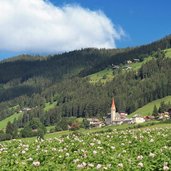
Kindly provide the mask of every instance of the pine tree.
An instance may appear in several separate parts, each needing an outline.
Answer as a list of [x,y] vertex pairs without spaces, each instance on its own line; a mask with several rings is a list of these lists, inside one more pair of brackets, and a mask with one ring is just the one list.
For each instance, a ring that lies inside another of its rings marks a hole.
[[160,104],[159,111],[161,113],[167,111],[167,106],[163,100]]
[[88,129],[90,128],[90,123],[85,117],[83,120],[83,128]]
[[154,105],[153,111],[152,115],[156,117],[158,114],[158,110],[156,105]]
[[12,138],[16,138],[17,136],[17,128],[14,124],[9,121],[6,127],[6,134],[10,134]]

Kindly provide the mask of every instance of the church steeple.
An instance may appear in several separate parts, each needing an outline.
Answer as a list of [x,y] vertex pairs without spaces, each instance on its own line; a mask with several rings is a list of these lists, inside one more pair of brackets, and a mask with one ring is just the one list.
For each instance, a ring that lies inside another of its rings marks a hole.
[[111,111],[111,123],[115,122],[113,121],[118,121],[120,118],[119,114],[115,112],[117,111],[116,110],[114,98],[112,98]]
[[116,110],[114,98],[112,98],[112,102],[111,109],[115,109]]

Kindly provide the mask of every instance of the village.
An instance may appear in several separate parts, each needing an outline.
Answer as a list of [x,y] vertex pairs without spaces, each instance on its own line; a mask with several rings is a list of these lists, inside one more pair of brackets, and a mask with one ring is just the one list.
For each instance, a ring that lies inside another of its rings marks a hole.
[[[157,119],[153,116],[152,115],[148,116],[148,115],[143,117],[139,114],[136,114],[132,117],[128,117],[129,115],[127,113],[123,112],[116,112],[116,108],[114,98],[112,98],[111,113],[108,113],[107,116],[103,117],[103,120],[102,120],[98,118],[88,118],[87,120],[89,121],[90,125],[90,127],[100,127],[112,125],[130,124],[140,124],[146,122],[152,121]],[[159,114],[158,120],[167,120],[171,118],[171,110],[167,111],[169,112],[164,112]]]
[[[94,117],[88,118],[85,119],[89,122],[89,128],[100,128],[106,126],[116,125],[129,124],[140,124],[146,122],[155,121],[153,120],[158,120],[162,121],[163,120],[167,120],[171,118],[171,109],[166,112],[158,113],[157,112],[158,117],[157,118],[153,115],[150,115],[142,116],[141,113],[138,113],[134,115],[131,117],[125,112],[117,112],[114,98],[112,98],[111,109],[110,113],[106,114],[103,118]],[[28,112],[32,110],[34,108],[25,107],[19,111],[19,113],[26,112]],[[76,124],[72,124],[67,126],[69,130],[76,127],[78,127],[74,125]]]

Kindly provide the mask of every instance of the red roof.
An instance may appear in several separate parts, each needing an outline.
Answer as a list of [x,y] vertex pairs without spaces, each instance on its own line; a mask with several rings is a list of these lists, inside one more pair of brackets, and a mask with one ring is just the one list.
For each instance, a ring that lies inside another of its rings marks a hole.
[[111,108],[115,108],[115,105],[114,98],[112,98],[112,103]]

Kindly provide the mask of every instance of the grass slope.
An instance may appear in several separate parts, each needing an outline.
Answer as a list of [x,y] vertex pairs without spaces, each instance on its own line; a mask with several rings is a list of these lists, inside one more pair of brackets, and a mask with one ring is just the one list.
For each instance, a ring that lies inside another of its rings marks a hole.
[[[107,68],[103,70],[93,74],[89,75],[88,78],[90,79],[90,83],[95,84],[99,82],[100,83],[105,84],[107,82],[111,81],[114,77],[114,70],[111,68]],[[128,65],[127,63],[126,65],[130,66],[133,70],[138,71],[144,63],[146,63],[151,60],[152,60],[152,57],[150,56],[146,58],[143,60],[145,61],[133,63]],[[123,67],[123,72],[124,70],[124,65]],[[171,54],[171,51],[170,52]]]
[[142,107],[136,110],[136,111],[129,115],[129,117],[131,117],[136,114],[138,114],[142,116],[151,115],[153,111],[154,105],[158,106],[156,107],[159,108],[160,104],[162,101],[167,102],[165,103],[171,102],[171,96],[168,96],[164,97],[164,98],[153,101]]
[[[103,132],[111,130],[120,130],[135,129],[139,128],[144,129],[149,128],[147,129],[154,128],[171,128],[171,122],[166,123],[161,121],[149,121],[151,122],[147,122],[136,125],[132,124],[134,125],[125,124],[121,125],[117,125],[107,126],[100,128],[84,129],[82,128],[77,131],[84,134],[89,133]],[[69,131],[67,130],[65,131],[61,131],[52,133],[48,133],[45,135],[45,139],[54,138],[56,138],[73,133],[73,131]],[[36,137],[32,137],[28,138],[24,138],[18,139],[26,142],[32,142],[36,140],[38,138]],[[0,144],[2,143],[4,142],[0,142]],[[49,128],[53,128],[51,127],[49,127]],[[54,128],[54,125],[53,127]]]
[[111,68],[107,68],[101,71],[88,76],[89,80],[90,78],[90,83],[94,84],[100,82],[101,83],[105,83],[112,80],[114,78],[113,71]]
[[166,57],[167,57],[171,58],[171,48],[165,50],[166,54],[165,53]]
[[[13,119],[17,119],[23,115],[23,113],[14,113],[14,114],[6,118],[1,121],[0,122],[0,130],[3,129],[5,129],[7,124],[9,121],[12,122],[15,120]],[[49,103],[45,103],[45,108],[44,109],[45,111],[49,111],[49,110],[54,108],[56,106],[57,102],[55,101],[54,103],[50,103],[49,101]],[[53,127],[51,127],[47,130],[49,130]]]
[[55,107],[57,104],[56,100],[55,102],[51,103],[50,102],[46,103],[45,102],[45,106],[44,111],[48,111],[54,108],[55,108]]
[[[100,83],[105,84],[107,82],[111,81],[114,77],[113,71],[112,68],[107,68],[103,70],[93,74],[89,75],[88,78],[90,79],[90,83],[95,84],[99,82]],[[144,64],[153,59],[153,58],[154,57],[150,56],[146,58],[141,62],[138,62],[130,64],[129,65],[133,70],[138,71],[141,67]],[[171,47],[170,49],[166,49],[165,52],[166,57],[167,57],[171,58]]]
[[132,67],[133,70],[138,71],[141,67],[141,66],[151,60],[152,60],[152,57],[150,56],[146,58],[141,62],[138,62],[130,64],[129,66]]
[[17,119],[22,116],[22,113],[16,113],[8,117],[1,121],[0,122],[0,130],[3,129],[5,129],[7,124],[9,121],[12,122],[15,120],[13,119]]

